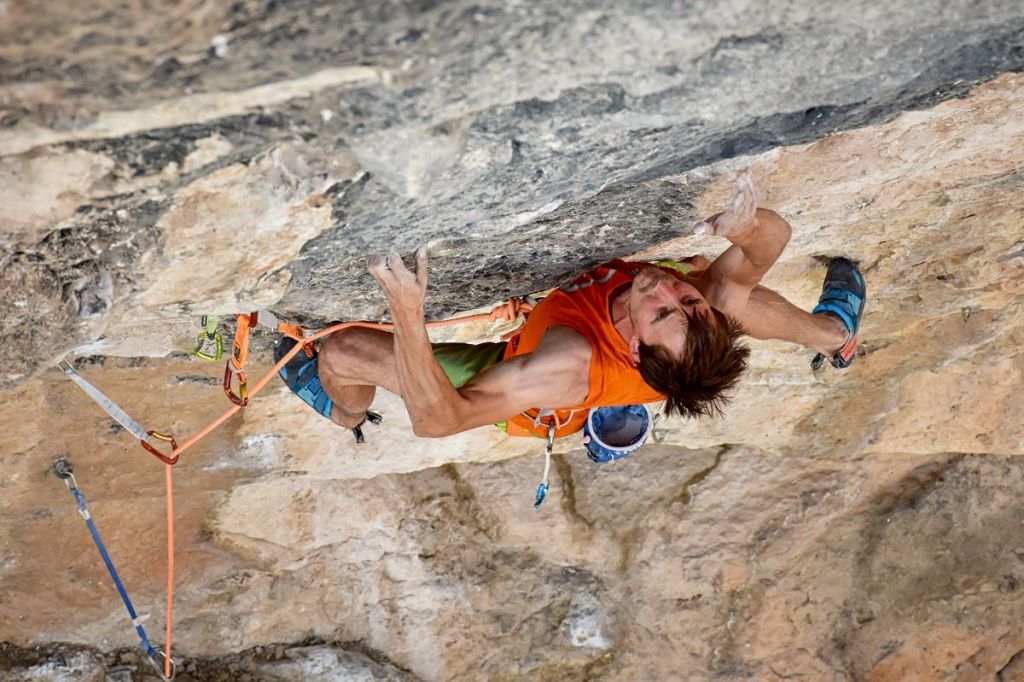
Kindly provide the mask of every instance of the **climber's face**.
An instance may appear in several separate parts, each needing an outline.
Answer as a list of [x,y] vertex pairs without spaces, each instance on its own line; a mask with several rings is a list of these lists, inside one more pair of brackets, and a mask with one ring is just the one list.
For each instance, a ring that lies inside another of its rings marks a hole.
[[641,269],[634,279],[629,294],[629,313],[634,333],[630,345],[634,361],[639,361],[639,347],[641,343],[650,346],[661,346],[675,357],[681,357],[684,351],[689,321],[686,316],[709,315],[710,308],[700,291],[691,284],[655,267]]

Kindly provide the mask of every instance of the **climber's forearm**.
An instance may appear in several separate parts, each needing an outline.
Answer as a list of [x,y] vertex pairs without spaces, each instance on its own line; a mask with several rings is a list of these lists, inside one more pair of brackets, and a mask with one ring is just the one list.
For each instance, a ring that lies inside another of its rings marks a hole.
[[462,416],[466,411],[466,400],[457,392],[433,354],[426,328],[423,311],[427,285],[427,252],[424,245],[416,251],[416,273],[411,272],[396,251],[371,257],[367,268],[385,291],[394,323],[394,356],[399,391],[407,407],[416,435],[438,435],[442,433],[452,433],[464,429]]
[[410,416],[416,435],[429,436],[460,431],[462,420],[461,415],[465,412],[464,399],[455,388],[434,356],[427,333],[422,309],[393,310],[395,359],[397,376],[401,394]]
[[482,372],[460,389],[456,389],[435,357],[427,334],[424,313],[427,279],[427,251],[421,247],[417,252],[417,270],[413,275],[396,252],[371,258],[368,269],[385,291],[394,324],[394,359],[398,389],[406,405],[415,434],[426,437],[440,437],[498,421],[536,405],[543,407],[551,405],[576,404],[586,397],[591,346],[582,336],[569,330],[573,336],[551,332],[552,343],[543,343],[532,353],[503,362]]
[[720,281],[726,281],[751,289],[757,285],[783,252],[790,238],[792,230],[788,222],[772,210],[758,207],[752,222],[745,229],[724,235],[734,244],[713,262],[711,268],[711,276]]

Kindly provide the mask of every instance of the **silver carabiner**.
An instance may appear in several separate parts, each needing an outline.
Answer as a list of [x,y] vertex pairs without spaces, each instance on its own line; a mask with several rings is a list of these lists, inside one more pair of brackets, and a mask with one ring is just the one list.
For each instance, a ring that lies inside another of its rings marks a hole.
[[173,658],[168,659],[165,652],[160,649],[155,649],[155,650],[159,656],[163,657],[164,661],[170,661],[170,677],[166,676],[164,672],[164,666],[159,663],[153,655],[147,655],[147,658],[156,673],[163,682],[171,682],[175,678],[177,669],[176,664]]

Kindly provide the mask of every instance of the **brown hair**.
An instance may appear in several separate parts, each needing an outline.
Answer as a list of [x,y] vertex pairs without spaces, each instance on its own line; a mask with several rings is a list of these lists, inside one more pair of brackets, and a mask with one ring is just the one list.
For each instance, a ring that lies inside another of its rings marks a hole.
[[725,393],[734,388],[746,366],[750,350],[738,342],[743,332],[737,319],[712,308],[710,316],[685,314],[689,323],[682,357],[674,357],[663,347],[640,344],[638,369],[645,383],[666,397],[665,414],[670,415],[674,413],[689,417],[720,415],[729,398]]

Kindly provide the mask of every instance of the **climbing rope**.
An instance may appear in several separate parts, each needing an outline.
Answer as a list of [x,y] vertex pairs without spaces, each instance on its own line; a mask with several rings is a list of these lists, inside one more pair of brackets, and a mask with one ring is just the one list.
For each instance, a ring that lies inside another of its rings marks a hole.
[[[57,460],[51,468],[52,473],[63,482],[75,499],[80,514],[86,522],[88,528],[130,617],[132,623],[141,641],[141,645],[145,650],[151,664],[165,682],[173,679],[176,672],[175,666],[170,656],[170,642],[169,635],[165,646],[167,653],[156,648],[151,644],[142,624],[146,617],[138,616],[101,537],[94,521],[87,508],[85,496],[79,489],[70,461],[62,458]],[[157,661],[158,656],[165,659],[162,673]],[[168,611],[168,633],[170,629],[170,611]],[[167,465],[168,471],[172,467]]]
[[[80,508],[147,650],[150,662],[164,681],[172,680],[177,672],[171,654],[173,630],[174,549],[173,467],[183,452],[197,443],[249,403],[298,352],[303,351],[312,356],[312,343],[345,328],[358,326],[393,331],[394,324],[359,321],[335,324],[316,333],[297,325],[282,322],[270,313],[265,311],[236,315],[238,323],[230,359],[226,362],[223,386],[226,396],[234,405],[179,446],[172,436],[155,431],[147,431],[122,408],[79,374],[67,360],[57,366],[114,419],[137,438],[145,449],[165,463],[168,541],[167,605],[165,643],[166,653],[151,646],[85,507],[85,502],[74,482],[70,464],[65,459],[59,473],[56,463],[53,470],[65,483],[79,501]],[[250,390],[244,370],[247,361],[250,331],[258,324],[263,324],[298,341]],[[535,302],[530,299],[515,298],[487,313],[425,323],[428,328],[482,321],[510,321],[533,309]],[[218,358],[223,344],[216,332],[216,320],[204,322],[205,332],[199,336],[200,344],[193,354],[205,359]],[[548,475],[557,419],[553,419],[548,435],[544,473],[534,506],[538,509],[548,491]],[[203,336],[213,340],[215,353],[203,352]],[[172,450],[169,455],[158,450],[155,441],[169,442]],[[164,657],[163,671],[158,667],[157,656]],[[238,393],[233,390],[234,377],[238,377]],[[519,331],[515,330],[502,336],[505,340]]]
[[174,665],[171,655],[173,622],[174,575],[175,571],[174,560],[174,516],[173,493],[173,464],[167,463],[165,467],[166,494],[167,538],[168,569],[167,574],[167,603],[166,614],[165,647],[166,652],[163,676],[165,680],[173,679],[174,675],[173,671]]
[[[537,299],[530,296],[524,297],[512,297],[504,304],[496,306],[490,313],[488,319],[491,321],[511,321],[517,319],[520,314],[527,315],[531,312],[538,303]],[[518,327],[501,335],[501,341],[507,341],[519,333],[522,329]]]
[[[180,445],[172,436],[151,430],[147,431],[124,410],[80,375],[68,361],[63,361],[57,366],[115,420],[139,439],[142,447],[168,465],[176,465],[182,453],[197,443],[249,403],[297,353],[303,350],[311,355],[313,342],[346,328],[358,326],[389,331],[393,331],[394,324],[362,321],[339,323],[315,333],[297,325],[281,322],[268,311],[237,315],[238,324],[231,358],[226,362],[224,378],[224,392],[234,405]],[[250,332],[262,319],[265,325],[299,342],[280,359],[277,364],[249,389],[244,369],[248,359],[248,347]],[[535,307],[532,299],[515,297],[490,312],[425,323],[428,328],[432,328],[480,321],[513,320],[521,313],[527,313]],[[165,454],[156,448],[156,440],[171,444],[171,454]],[[238,393],[233,392],[232,383],[235,376],[239,379]],[[502,336],[508,338],[519,331],[514,330]]]
[[[244,331],[241,335],[237,333],[233,352],[225,367],[225,392],[234,405],[179,445],[173,445],[173,460],[177,461],[182,453],[197,443],[249,403],[297,353],[304,350],[308,353],[313,343],[343,329],[356,326],[390,331],[394,330],[394,324],[360,321],[339,323],[315,332],[296,325],[281,322],[269,312],[261,311],[239,316],[238,329]],[[249,387],[244,374],[244,369],[248,356],[249,332],[258,322],[298,341],[270,370],[253,385]],[[512,320],[521,312],[532,310],[532,305],[525,300],[511,306],[504,304],[491,313],[484,313],[425,323],[428,328],[433,328],[481,321]],[[233,392],[231,386],[231,376],[239,375],[240,382],[238,395]]]

